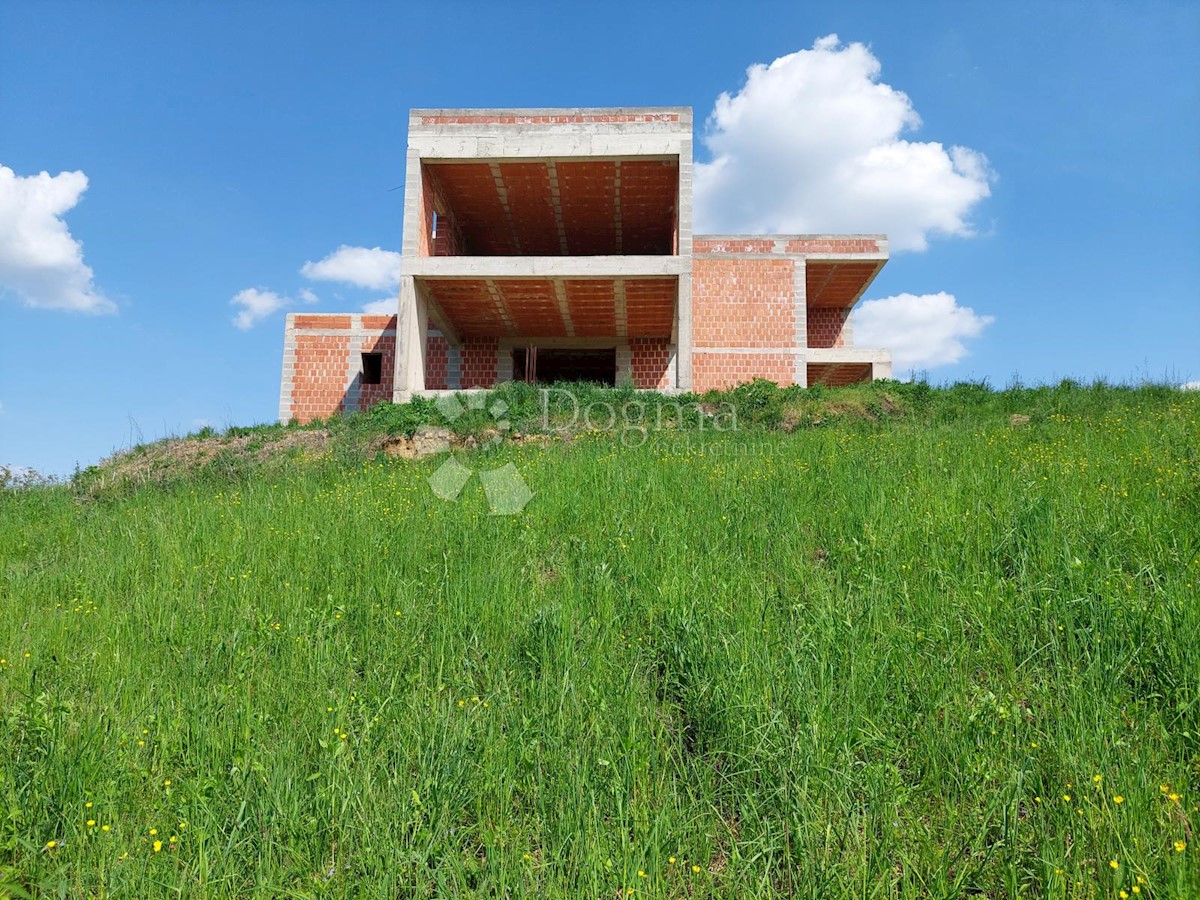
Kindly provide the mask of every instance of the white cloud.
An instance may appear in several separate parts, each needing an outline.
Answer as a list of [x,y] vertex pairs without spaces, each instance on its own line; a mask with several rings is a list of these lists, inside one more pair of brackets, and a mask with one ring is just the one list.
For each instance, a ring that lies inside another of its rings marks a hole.
[[1200,381],[1189,381],[1179,385],[1179,389],[1185,391],[1200,391]]
[[892,351],[894,369],[898,372],[906,370],[928,368],[955,363],[968,354],[964,340],[979,336],[994,320],[993,316],[976,314],[973,309],[958,305],[956,298],[944,291],[935,294],[915,295],[906,293],[863,302],[854,313],[855,345],[865,347],[885,347]]
[[291,298],[266,290],[250,288],[241,291],[232,298],[231,305],[243,307],[232,320],[234,325],[241,330],[248,330],[260,321],[292,303]]
[[367,314],[376,315],[395,315],[398,311],[398,300],[394,297],[389,298],[385,298],[369,302],[362,307],[362,312]]
[[862,43],[842,45],[835,34],[817,40],[812,48],[749,67],[745,84],[736,94],[721,93],[707,122],[704,140],[713,161],[695,165],[695,233],[887,233],[893,250],[924,250],[931,235],[971,236],[974,232],[968,217],[978,202],[990,195],[989,181],[994,178],[982,153],[963,147],[908,140],[900,136],[919,127],[921,121],[907,94],[879,81],[880,63]]
[[317,304],[319,301],[319,297],[314,292],[307,288],[302,288],[298,293],[299,299],[303,302],[310,305]]
[[306,262],[300,271],[303,276],[311,280],[340,282],[368,289],[382,290],[398,288],[402,255],[397,252],[374,248],[354,247],[342,245],[336,251],[317,262]]
[[34,176],[19,176],[11,169],[0,165],[0,293],[13,292],[26,306],[94,313],[115,313],[117,306],[97,290],[93,283],[93,270],[84,263],[82,244],[72,237],[63,216],[77,204],[88,186],[88,179],[82,171],[62,172],[53,177],[44,171]]

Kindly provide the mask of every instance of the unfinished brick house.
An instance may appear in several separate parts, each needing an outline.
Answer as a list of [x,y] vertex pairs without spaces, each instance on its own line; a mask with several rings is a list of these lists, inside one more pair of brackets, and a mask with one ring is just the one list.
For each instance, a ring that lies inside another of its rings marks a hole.
[[888,258],[884,235],[692,236],[692,113],[690,108],[564,109],[412,110],[409,123],[400,288],[397,315],[291,314],[287,320],[279,418],[303,421],[440,391],[490,387],[508,380],[585,380],[659,390],[700,392],[762,378],[784,385],[839,385],[892,375],[888,351],[854,348],[849,313]]

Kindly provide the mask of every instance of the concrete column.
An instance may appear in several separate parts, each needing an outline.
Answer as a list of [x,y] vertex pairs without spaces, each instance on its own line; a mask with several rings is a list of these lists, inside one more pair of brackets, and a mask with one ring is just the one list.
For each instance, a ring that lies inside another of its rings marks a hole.
[[279,419],[281,423],[286,424],[293,418],[293,399],[296,352],[295,313],[289,313],[286,318],[285,335],[279,411]]
[[428,324],[426,307],[417,290],[413,276],[401,276],[399,309],[397,324],[393,402],[408,402],[416,394],[426,389],[425,380]]
[[793,384],[802,387],[807,387],[807,295],[806,286],[807,282],[806,261],[803,257],[794,260],[793,288],[794,342],[796,354],[793,373]]
[[889,360],[885,362],[876,362],[872,363],[872,380],[888,379],[890,380],[893,376],[892,362]]
[[691,391],[693,386],[692,271],[693,236],[692,232],[693,156],[692,139],[690,135],[681,143],[679,157],[679,189],[677,201],[678,254],[687,261],[686,273],[680,275],[678,286],[677,311],[675,340],[676,348],[675,386],[682,391]]
[[632,384],[633,380],[632,353],[631,344],[627,343],[617,343],[615,351],[615,384],[619,387]]
[[692,277],[690,271],[678,278],[678,289],[676,329],[676,365],[674,382],[680,391],[691,391],[693,383],[692,367],[693,355],[692,316]]
[[497,379],[498,383],[508,382],[514,380],[513,359],[512,355],[513,349],[512,344],[507,342],[499,342],[497,352],[498,356],[497,365]]

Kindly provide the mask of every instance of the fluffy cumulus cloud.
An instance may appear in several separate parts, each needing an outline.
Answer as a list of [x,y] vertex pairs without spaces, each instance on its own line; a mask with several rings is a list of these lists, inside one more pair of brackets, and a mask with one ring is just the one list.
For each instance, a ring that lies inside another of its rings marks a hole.
[[305,262],[300,274],[311,280],[337,282],[367,289],[378,290],[396,289],[399,284],[402,254],[377,247],[373,248],[357,247],[342,245],[336,251],[317,262]]
[[[401,254],[377,247],[371,248],[342,245],[335,251],[317,262],[309,261],[300,268],[300,274],[308,280],[334,283],[357,289],[398,291]],[[252,288],[241,291],[230,301],[241,309],[232,321],[238,329],[247,330],[281,310],[293,308],[299,304],[312,305],[320,302],[319,296],[308,287],[301,287],[293,298],[262,288]],[[370,314],[394,314],[397,310],[397,300],[394,296],[359,303],[363,312]],[[341,296],[335,293],[335,299],[342,300]]]
[[1189,381],[1179,385],[1180,390],[1187,391],[1200,391],[1200,379],[1195,381]]
[[912,141],[903,136],[919,128],[921,121],[908,95],[879,80],[881,64],[862,43],[842,44],[835,34],[817,40],[812,47],[748,68],[746,84],[736,93],[721,93],[707,122],[704,140],[712,161],[695,166],[694,220],[696,233],[888,233],[893,250],[924,250],[931,235],[968,236],[974,233],[969,217],[976,205],[990,194],[991,171],[983,154],[964,147]]
[[21,176],[5,166],[0,166],[0,294],[9,293],[17,296],[26,306],[101,314],[116,312],[116,305],[95,288],[91,268],[84,263],[82,245],[71,234],[63,216],[77,205],[88,186],[88,179],[82,171]]
[[280,310],[293,305],[292,299],[286,296],[282,296],[272,291],[255,288],[249,288],[241,291],[232,298],[231,305],[242,307],[232,320],[234,325],[241,330],[248,330],[258,323]]
[[362,308],[363,313],[375,315],[395,315],[398,311],[398,300],[395,296],[376,300],[366,303]]
[[995,320],[993,316],[977,314],[971,307],[960,306],[952,294],[940,292],[935,294],[914,295],[906,293],[863,302],[854,313],[855,344],[864,347],[885,347],[892,351],[893,365],[898,374],[909,370],[931,368],[958,362],[967,355],[966,340],[977,337]]

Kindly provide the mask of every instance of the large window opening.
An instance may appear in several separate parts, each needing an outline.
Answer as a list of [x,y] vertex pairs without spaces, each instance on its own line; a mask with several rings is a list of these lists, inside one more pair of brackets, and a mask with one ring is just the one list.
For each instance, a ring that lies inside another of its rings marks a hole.
[[557,159],[431,162],[422,165],[422,178],[426,183],[424,224],[430,256],[564,256],[671,255],[677,253],[679,159],[675,156],[606,159],[572,158]]
[[586,382],[615,387],[616,381],[616,348],[596,349],[578,349],[519,347],[512,350],[514,380],[540,384],[549,384],[557,382]]

